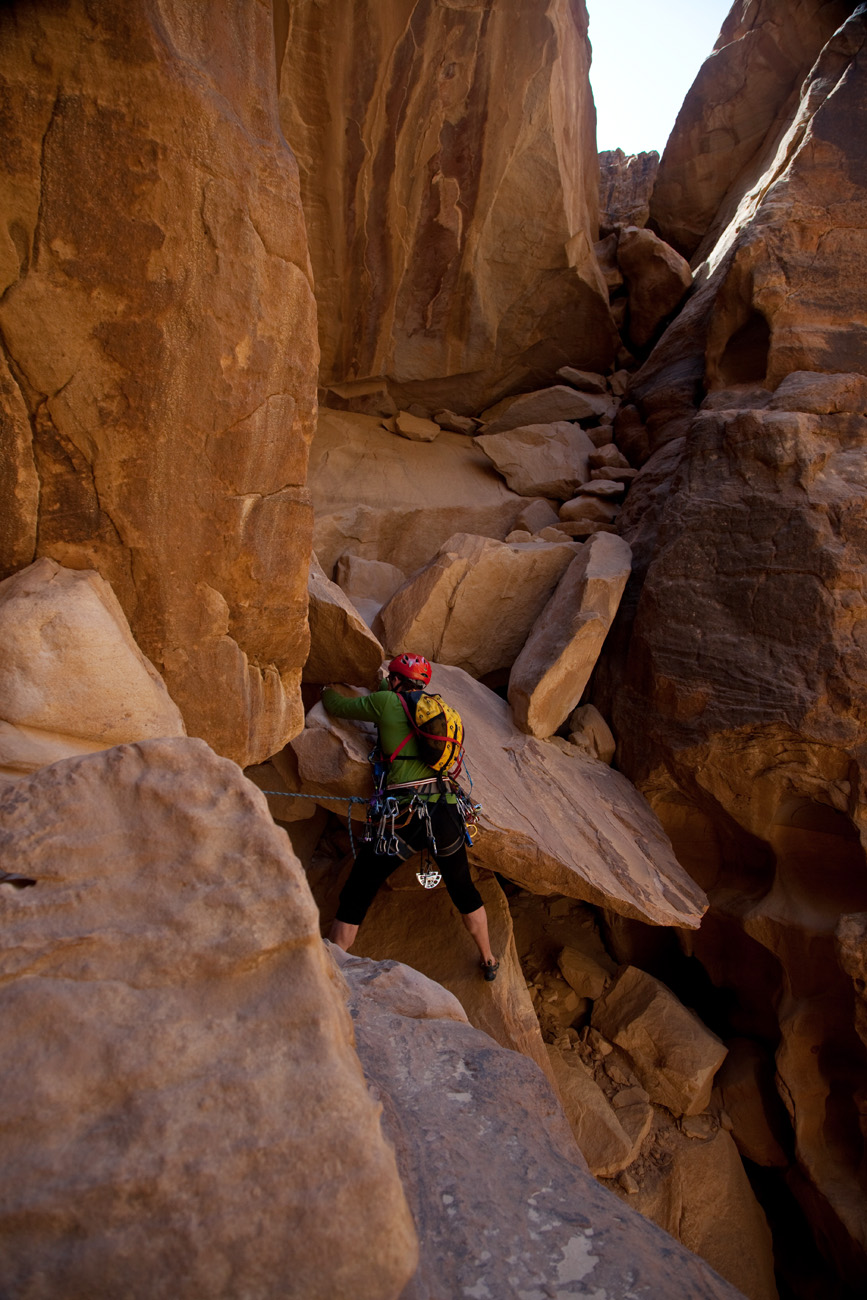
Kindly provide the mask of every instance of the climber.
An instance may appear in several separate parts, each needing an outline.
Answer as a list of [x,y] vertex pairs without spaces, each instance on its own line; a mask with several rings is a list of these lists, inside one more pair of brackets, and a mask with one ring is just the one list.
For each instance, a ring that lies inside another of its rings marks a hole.
[[491,952],[486,912],[480,895],[470,876],[463,825],[454,795],[418,755],[418,746],[398,694],[426,687],[431,678],[431,664],[422,656],[402,653],[388,664],[388,675],[374,692],[365,697],[349,698],[328,687],[322,692],[322,702],[327,712],[336,717],[375,722],[384,755],[393,757],[388,766],[386,794],[396,799],[399,810],[386,852],[380,852],[372,841],[363,844],[340,896],[337,915],[328,938],[347,952],[380,886],[403,862],[428,845],[431,831],[434,842],[432,852],[451,899],[479,951],[484,979],[494,981],[500,965]]

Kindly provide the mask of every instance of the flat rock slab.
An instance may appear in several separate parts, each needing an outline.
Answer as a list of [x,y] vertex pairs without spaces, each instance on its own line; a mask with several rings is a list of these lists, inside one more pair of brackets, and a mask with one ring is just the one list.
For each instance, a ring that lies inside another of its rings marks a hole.
[[533,424],[548,424],[559,421],[599,420],[612,417],[618,404],[607,395],[581,392],[567,385],[556,385],[548,388],[505,398],[482,413],[484,435],[494,434]]
[[432,687],[461,712],[465,728],[467,764],[473,780],[473,798],[482,804],[482,830],[470,857],[533,892],[579,898],[654,924],[697,927],[708,900],[678,863],[665,834],[645,800],[626,779],[602,763],[578,754],[567,756],[551,745],[523,734],[514,725],[508,703],[460,670],[436,665]]
[[199,739],[150,740],[60,762],[0,789],[0,860],[37,880],[21,891],[1,887],[0,1043],[4,1064],[4,1177],[0,1191],[0,1293],[39,1300],[108,1295],[188,1300],[210,1297],[397,1297],[416,1266],[416,1238],[395,1166],[355,1054],[351,1024],[319,933],[318,914],[302,869],[255,787]]
[[673,1276],[679,1300],[738,1300],[739,1294],[704,1263],[600,1186],[589,1173],[550,1085],[535,1063],[498,1045],[485,1034],[454,1019],[437,1017],[432,997],[426,1015],[420,1003],[418,982],[408,971],[410,1006],[402,1006],[399,965],[343,958],[342,971],[348,985],[358,1051],[370,1086],[383,1104],[383,1127],[395,1148],[406,1192],[421,1231],[419,1268],[400,1300],[442,1300],[443,1296],[490,1300],[494,1297],[604,1297],[608,1300],[671,1300]]
[[394,563],[409,573],[428,562],[445,540],[458,531],[500,538],[504,537],[527,501],[510,491],[487,457],[465,435],[443,431],[433,443],[414,442],[393,436],[371,417],[321,409],[310,453],[308,480],[314,511],[314,550],[327,572],[347,550],[363,558]]

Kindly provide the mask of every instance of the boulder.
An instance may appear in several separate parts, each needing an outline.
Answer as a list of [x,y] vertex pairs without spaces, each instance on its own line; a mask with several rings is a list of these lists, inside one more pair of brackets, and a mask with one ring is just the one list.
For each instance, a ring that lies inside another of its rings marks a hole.
[[600,533],[590,539],[569,566],[515,661],[510,674],[508,696],[517,726],[531,735],[543,737],[552,735],[578,704],[615,615],[630,571],[632,551],[621,537]]
[[612,962],[599,959],[599,954],[595,955],[580,948],[569,946],[562,949],[557,960],[558,967],[565,980],[580,998],[595,1000],[602,996],[617,968]]
[[665,1107],[675,1116],[695,1115],[706,1109],[710,1099],[714,1076],[726,1055],[725,1045],[658,980],[633,966],[628,966],[603,996],[593,1004],[593,1026],[627,1053],[636,1074],[654,1102]]
[[[613,499],[622,497],[625,490],[625,483],[604,477],[592,479],[578,488],[576,494],[579,497],[583,496],[592,498]],[[630,471],[632,475],[636,471]]]
[[653,339],[662,323],[678,306],[692,284],[692,274],[687,260],[650,230],[630,227],[620,232],[617,253],[618,262],[627,284],[629,301],[628,329],[631,346],[644,350]]
[[593,493],[582,493],[561,504],[558,518],[564,523],[586,522],[591,523],[611,523],[618,515],[618,505],[611,501],[603,499]]
[[512,429],[507,432],[481,435],[474,439],[475,445],[485,453],[512,490],[524,496],[538,496],[563,500],[574,495],[576,488],[589,478],[589,456],[594,451],[593,443],[579,426],[564,420],[550,424],[529,424]]
[[382,647],[342,588],[329,580],[314,554],[311,558],[308,585],[309,602],[308,613],[311,641],[309,654],[303,670],[303,681],[324,686],[338,679],[370,686],[375,685],[384,656]]
[[318,302],[322,383],[386,376],[399,403],[473,414],[516,387],[539,387],[566,363],[605,373],[618,345],[605,289],[591,248],[596,235],[596,161],[586,8],[563,0],[527,0],[518,31],[505,11],[450,4],[385,7],[376,0],[332,0],[325,23],[319,0],[297,0],[282,6],[275,38],[283,133],[297,156]]
[[408,440],[427,443],[432,441],[440,434],[440,426],[433,421],[410,413],[406,411],[398,411],[394,419],[394,431]]
[[397,415],[397,407],[388,390],[388,383],[382,379],[366,380],[332,384],[321,390],[321,405],[342,411],[350,411],[367,415],[388,418]]
[[326,572],[331,572],[339,556],[348,550],[362,558],[397,564],[408,573],[427,563],[445,541],[456,532],[464,531],[502,539],[528,501],[510,491],[485,455],[464,435],[444,432],[432,443],[414,443],[388,433],[371,417],[321,410],[310,454],[309,483],[314,512],[314,549]]
[[568,385],[558,385],[547,388],[504,398],[493,406],[482,412],[483,435],[492,435],[531,425],[545,425],[557,422],[586,420],[594,422],[613,416],[616,404],[609,395],[581,392]]
[[[516,730],[507,702],[459,669],[434,664],[432,687],[460,712],[465,727],[465,764],[473,779],[473,799],[482,804],[482,832],[469,853],[473,864],[498,872],[535,893],[583,899],[650,923],[696,928],[706,905],[705,896],[678,864],[645,802],[618,773],[573,751],[569,756]],[[370,779],[363,725],[329,718],[320,704],[308,716],[308,722],[331,734],[320,745],[344,765],[342,776],[327,793],[349,795]],[[297,750],[307,737],[307,731],[292,743]],[[350,742],[351,729],[355,729],[357,741]]]
[[542,541],[510,543],[459,533],[446,541],[433,561],[406,582],[380,612],[383,639],[391,654],[409,649],[436,661],[457,666],[477,677],[510,668],[560,578],[575,556],[575,549],[565,536],[558,544]]
[[498,1046],[485,1034],[455,1019],[450,1003],[430,992],[422,998],[418,977],[401,965],[342,957],[341,971],[348,985],[357,1049],[373,1095],[382,1099],[384,1130],[395,1146],[415,1220],[422,1224],[419,1269],[402,1294],[402,1300],[428,1300],[435,1296],[578,1295],[583,1287],[617,1300],[640,1294],[650,1300],[669,1300],[673,1272],[681,1300],[737,1300],[737,1292],[704,1263],[617,1200],[591,1176],[549,1082],[532,1060]]
[[218,758],[201,740],[167,739],[122,746],[55,764],[0,791],[0,854],[37,881],[26,891],[1,890],[5,1121],[0,1216],[5,1243],[0,1264],[0,1291],[35,1297],[138,1294],[180,1297],[281,1294],[398,1297],[416,1269],[418,1244],[393,1153],[380,1128],[381,1108],[369,1094],[354,1048],[353,1027],[319,933],[319,918],[303,873],[261,795],[232,762]]
[[602,468],[630,468],[629,463],[617,446],[611,442],[595,449],[588,457],[588,466],[591,471]]
[[[373,724],[347,721],[330,717],[319,702],[307,714],[304,730],[273,760],[290,791],[314,797],[321,806],[344,817],[349,813],[358,821],[366,820],[366,806],[364,802],[373,792],[372,771],[368,757],[376,741],[376,730]],[[344,694],[356,693],[346,688]]]
[[473,417],[459,415],[449,410],[434,411],[434,419],[441,429],[470,436],[474,435],[479,427],[479,422]]
[[336,560],[335,581],[367,623],[371,627],[380,610],[406,579],[406,573],[396,566],[383,561],[371,560],[347,552]]
[[543,498],[533,501],[522,510],[515,521],[515,529],[524,529],[533,536],[540,533],[542,529],[556,523],[558,515],[551,502]]
[[577,1142],[593,1175],[603,1178],[611,1178],[632,1163],[635,1156],[634,1144],[621,1125],[610,1103],[574,1050],[564,1051],[550,1045],[547,1050],[563,1107]]
[[110,584],[143,654],[157,667],[190,732],[242,765],[264,760],[304,725],[299,686],[308,646],[305,610],[312,518],[305,483],[308,443],[313,430],[317,372],[316,315],[297,169],[279,122],[271,13],[260,5],[228,5],[191,25],[187,8],[142,1],[95,10],[88,0],[71,0],[55,11],[25,3],[5,4],[0,12],[0,78],[5,88],[8,183],[0,207],[0,325],[5,359],[0,370],[4,449],[0,467],[0,578],[42,556],[70,569],[95,570]]
[[852,980],[856,994],[854,1024],[861,1041],[867,1045],[867,912],[855,914],[842,915],[836,928],[835,937],[842,969]]
[[557,371],[557,378],[562,379],[568,384],[581,391],[593,393],[604,394],[608,391],[605,376],[581,370],[571,366],[565,366]]
[[613,761],[616,745],[613,735],[605,720],[593,704],[586,704],[575,709],[567,722],[569,741],[589,756],[609,764]]
[[92,570],[68,570],[45,557],[0,583],[0,772],[13,775],[30,772],[61,759],[139,740],[185,735],[184,721],[158,673],[137,647],[122,609],[108,583]]

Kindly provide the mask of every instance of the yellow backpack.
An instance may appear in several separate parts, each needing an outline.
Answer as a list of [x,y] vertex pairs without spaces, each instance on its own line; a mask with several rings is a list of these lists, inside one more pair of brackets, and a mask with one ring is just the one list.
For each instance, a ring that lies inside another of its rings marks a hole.
[[461,770],[463,751],[463,725],[460,715],[437,694],[427,694],[422,691],[397,692],[412,730],[389,759],[389,763],[393,762],[410,738],[414,736],[418,742],[419,758],[436,772],[457,776]]

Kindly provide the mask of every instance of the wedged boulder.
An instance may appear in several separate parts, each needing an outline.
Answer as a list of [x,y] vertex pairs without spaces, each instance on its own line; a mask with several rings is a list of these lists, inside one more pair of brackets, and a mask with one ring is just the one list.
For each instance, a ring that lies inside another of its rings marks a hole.
[[406,582],[380,612],[383,640],[390,654],[409,649],[432,660],[460,667],[477,678],[494,671],[510,668],[561,577],[575,557],[575,546],[564,537],[559,544],[541,541],[510,543],[459,533],[446,541],[435,559]]
[[370,560],[347,552],[337,560],[335,578],[337,585],[344,591],[367,624],[371,626],[380,610],[406,579],[406,573],[401,569],[384,561]]
[[614,737],[607,723],[593,704],[586,704],[575,709],[568,720],[568,740],[585,753],[606,763],[612,762],[616,748]]
[[650,151],[629,155],[618,148],[599,152],[600,184],[599,188],[600,224],[604,230],[619,226],[645,227],[649,218],[650,204],[660,160],[658,152]]
[[489,460],[466,436],[443,431],[433,443],[414,443],[390,434],[371,417],[320,410],[317,431],[311,447],[308,483],[314,508],[314,549],[327,573],[346,550],[363,558],[394,563],[409,573],[428,562],[445,540],[460,530],[500,539],[505,536],[528,501],[510,491]]
[[373,1095],[383,1100],[383,1128],[394,1145],[415,1219],[422,1224],[419,1269],[402,1294],[402,1300],[429,1300],[444,1296],[574,1296],[591,1290],[617,1300],[640,1294],[648,1300],[670,1300],[673,1273],[681,1300],[737,1300],[738,1293],[704,1263],[620,1202],[591,1176],[550,1084],[533,1062],[494,1043],[487,1035],[452,1018],[448,1002],[442,1012],[433,993],[422,996],[417,977],[394,963],[343,958],[340,967],[347,984],[358,1052]]
[[[482,804],[482,832],[469,853],[474,864],[500,873],[534,893],[581,899],[653,924],[696,928],[707,903],[704,893],[681,868],[648,805],[629,782],[605,765],[580,755],[572,746],[568,757],[553,746],[524,735],[514,725],[508,703],[462,670],[435,663],[431,686],[461,713],[465,729],[466,765],[473,780],[472,798]],[[362,724],[332,720],[318,704],[307,719],[330,736],[318,742],[345,767],[328,794],[352,794],[370,780]],[[295,750],[306,741],[309,729],[291,744]],[[351,741],[350,728],[356,729],[356,741]]]
[[64,761],[0,790],[0,856],[37,881],[27,890],[0,889],[3,944],[4,1178],[0,1194],[0,1291],[35,1298],[136,1293],[157,1297],[272,1295],[398,1297],[416,1268],[418,1245],[392,1150],[380,1130],[380,1108],[370,1096],[354,1049],[352,1025],[319,932],[318,914],[302,870],[255,787],[199,739],[152,740]]
[[303,670],[303,681],[324,686],[338,679],[373,687],[384,658],[383,648],[341,587],[329,580],[314,554],[310,560],[308,615],[311,641],[309,654]]
[[604,394],[608,391],[605,376],[591,372],[578,369],[571,366],[565,366],[557,371],[557,378],[562,379],[568,384],[581,391],[593,393]]
[[558,515],[550,501],[540,498],[532,502],[524,508],[515,520],[515,529],[522,529],[534,536],[547,527],[557,523]]
[[576,1053],[548,1046],[548,1053],[561,1101],[576,1140],[593,1174],[598,1177],[611,1178],[632,1163],[636,1153],[634,1144],[621,1125],[610,1103]]
[[568,385],[555,385],[548,388],[507,397],[481,413],[483,423],[482,435],[491,435],[530,425],[549,424],[562,421],[597,421],[613,417],[617,404],[609,395],[580,391]]
[[634,348],[643,349],[651,342],[665,318],[675,310],[692,284],[692,274],[688,261],[649,229],[629,227],[621,231],[617,251],[618,262],[627,284],[629,305],[628,322],[629,340]]
[[573,496],[578,486],[589,479],[589,459],[595,448],[587,434],[577,425],[564,420],[549,424],[528,424],[500,433],[486,433],[474,438],[475,445],[485,453],[512,490],[522,495],[564,500]]
[[611,523],[617,517],[618,507],[616,503],[591,494],[582,493],[561,504],[558,518],[565,523],[592,522],[603,523]]
[[714,1076],[726,1055],[726,1047],[664,984],[634,966],[628,966],[594,1005],[592,1018],[593,1026],[628,1054],[636,1074],[654,1102],[666,1107],[674,1116],[695,1115],[706,1109],[710,1100]]
[[552,736],[579,702],[615,615],[630,572],[631,551],[627,543],[616,535],[598,534],[591,538],[572,562],[530,634],[510,672],[508,697],[517,726],[533,736]]
[[272,759],[290,790],[309,796],[317,796],[317,802],[323,807],[344,816],[350,811],[353,818],[360,821],[366,820],[366,806],[362,803],[349,804],[347,800],[366,800],[373,792],[372,771],[368,757],[376,741],[376,730],[373,724],[336,719],[327,714],[322,704],[318,703],[307,714],[303,731]]
[[602,996],[616,970],[614,963],[601,961],[598,956],[572,945],[563,948],[558,957],[558,967],[565,980],[579,997],[595,1000]]
[[161,677],[136,645],[124,614],[109,584],[94,571],[66,569],[45,557],[0,583],[0,772],[17,776],[58,760],[139,740],[185,735],[184,722]]
[[389,419],[397,414],[397,405],[389,393],[387,381],[380,378],[331,384],[320,390],[320,404],[341,411],[347,411]]

